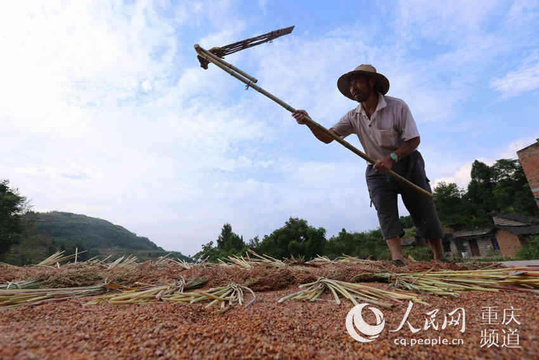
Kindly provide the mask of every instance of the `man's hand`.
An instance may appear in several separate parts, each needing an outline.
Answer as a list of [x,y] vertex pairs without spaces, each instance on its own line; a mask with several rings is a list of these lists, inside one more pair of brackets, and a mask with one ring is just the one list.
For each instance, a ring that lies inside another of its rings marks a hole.
[[293,112],[292,111],[292,115],[296,120],[298,124],[306,124],[305,118],[311,118],[305,110],[297,110]]
[[[306,121],[310,118],[309,114],[304,110],[297,110],[291,113],[293,117],[294,117],[298,124],[305,125],[309,128],[315,137],[319,140],[327,144],[331,143],[333,141],[333,137],[322,130],[314,125],[311,118],[311,122]],[[333,133],[338,136],[334,130],[330,129],[329,131]]]
[[386,157],[381,159],[376,162],[373,167],[374,170],[381,173],[389,173],[392,167],[395,163],[395,161],[389,156]]

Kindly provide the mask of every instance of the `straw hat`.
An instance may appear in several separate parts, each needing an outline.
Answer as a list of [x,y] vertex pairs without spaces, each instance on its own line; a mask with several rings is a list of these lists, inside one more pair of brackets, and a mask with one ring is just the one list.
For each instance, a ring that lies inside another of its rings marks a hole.
[[376,84],[375,86],[376,90],[385,95],[388,91],[390,86],[389,80],[381,73],[377,73],[375,68],[371,65],[366,64],[362,64],[351,71],[341,76],[338,80],[337,84],[338,88],[343,95],[355,101],[355,99],[350,92],[350,79],[354,76],[352,75],[361,74],[374,77],[376,80]]

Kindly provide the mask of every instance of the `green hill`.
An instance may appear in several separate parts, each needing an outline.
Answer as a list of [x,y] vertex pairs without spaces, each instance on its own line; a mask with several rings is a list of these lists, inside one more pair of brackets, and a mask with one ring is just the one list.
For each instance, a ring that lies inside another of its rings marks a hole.
[[89,217],[88,216],[62,212],[49,212],[47,213],[38,213],[34,223],[39,233],[50,235],[58,243],[69,243],[80,242],[87,248],[126,248],[136,250],[164,250],[145,237],[140,237],[124,228],[101,219]]
[[[80,251],[87,251],[81,255],[81,261],[95,256],[106,256],[110,255],[114,258],[128,254],[132,254],[143,260],[160,257],[169,253],[145,237],[138,236],[123,227],[102,219],[71,213],[53,211],[45,213],[30,212],[24,215],[22,219],[24,230],[18,244],[12,247],[5,256],[3,261],[14,264],[21,265],[38,262],[57,251],[64,250],[68,253],[74,253],[76,247]],[[172,252],[173,257],[187,260],[191,260],[178,252]]]

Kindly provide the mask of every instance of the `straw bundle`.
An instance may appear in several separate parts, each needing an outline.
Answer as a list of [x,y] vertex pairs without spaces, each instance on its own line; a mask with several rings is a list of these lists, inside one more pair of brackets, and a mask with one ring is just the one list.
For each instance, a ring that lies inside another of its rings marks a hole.
[[306,264],[314,265],[317,266],[333,264],[334,262],[326,256],[317,256],[317,257],[313,259],[306,262]]
[[279,268],[288,266],[286,264],[286,263],[280,260],[274,258],[268,255],[263,254],[261,255],[250,249],[247,251],[255,257],[254,259],[249,257],[249,260],[253,263],[258,265],[262,265],[275,267],[279,267]]
[[391,308],[394,303],[403,303],[403,300],[410,300],[416,303],[426,304],[418,298],[411,294],[401,292],[389,291],[370,286],[354,283],[349,283],[341,281],[324,278],[320,278],[316,281],[298,286],[303,289],[293,294],[284,297],[279,300],[279,304],[289,299],[306,300],[315,301],[325,292],[329,290],[332,294],[337,304],[341,304],[340,295],[349,300],[356,306],[359,300],[375,304],[387,308]]
[[47,302],[68,300],[69,299],[77,297],[81,297],[101,294],[107,291],[107,285],[104,284],[86,287],[43,289],[26,289],[0,290],[0,307],[8,308],[12,308],[27,305],[39,305]]
[[85,305],[93,305],[102,302],[107,302],[114,305],[135,304],[146,304],[162,300],[171,295],[177,292],[182,292],[185,284],[184,282],[170,285],[151,286],[140,289],[127,288],[128,290],[124,291],[120,294],[113,294],[94,299]]
[[37,288],[41,282],[37,281],[31,280],[30,281],[10,282],[4,285],[0,285],[0,289],[6,289],[4,290],[15,289],[26,289]]
[[190,263],[184,260],[179,259],[177,260],[177,264],[180,268],[181,267],[186,270],[188,270],[192,268],[198,264]]
[[490,269],[455,271],[450,270],[440,271],[430,271],[419,273],[402,273],[398,274],[386,273],[366,273],[357,275],[352,279],[357,280],[378,280],[393,283],[395,287],[425,293],[430,293],[442,295],[458,296],[459,292],[477,290],[475,291],[496,292],[503,290],[525,291],[539,294],[539,270],[531,270],[527,268],[504,268],[502,269]]
[[138,282],[132,287],[125,287],[114,284],[110,284],[109,287],[122,292],[120,294],[116,293],[96,298],[85,304],[88,305],[94,305],[103,302],[107,302],[114,305],[135,304],[145,304],[162,301],[167,301],[171,296],[182,293],[188,289],[194,289],[203,286],[208,280],[204,277],[198,278],[192,281],[186,282],[183,277],[179,277],[179,279],[171,284],[159,285],[151,285]]
[[136,256],[130,255],[128,256],[123,256],[117,259],[113,262],[108,265],[108,269],[119,268],[131,268],[136,266],[137,264],[137,260]]
[[379,261],[364,259],[360,259],[360,258],[347,255],[345,255],[338,257],[335,261],[336,263],[352,265],[350,264],[362,264],[369,265],[378,264],[381,262]]
[[211,301],[205,306],[208,307],[219,303],[222,310],[233,307],[238,304],[243,306],[244,300],[244,291],[250,292],[252,296],[252,300],[244,306],[247,308],[253,304],[256,300],[256,295],[252,290],[245,286],[234,283],[227,284],[229,285],[209,289],[209,290],[186,293],[176,294],[166,298],[167,301],[174,301],[188,303],[195,303],[205,301]]
[[86,251],[80,252],[78,252],[78,254],[74,254],[66,256],[64,256],[65,251],[60,251],[62,252],[57,252],[53,254],[44,260],[37,264],[37,266],[55,266],[55,264],[58,268],[61,262],[69,260],[75,258],[79,253],[80,254]]

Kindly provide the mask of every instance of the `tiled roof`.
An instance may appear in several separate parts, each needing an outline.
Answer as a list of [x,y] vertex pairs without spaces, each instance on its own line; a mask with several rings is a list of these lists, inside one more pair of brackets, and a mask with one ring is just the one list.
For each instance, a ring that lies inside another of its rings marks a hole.
[[470,237],[487,235],[495,230],[493,229],[495,228],[483,228],[485,229],[480,229],[464,231],[458,231],[453,233],[453,237],[456,238]]
[[505,230],[512,233],[516,235],[532,235],[539,234],[539,225],[530,225],[528,226],[498,226],[499,229]]
[[499,226],[518,226],[535,225],[535,224],[539,225],[539,218],[530,217],[518,214],[505,214],[503,215],[493,216],[494,225]]

